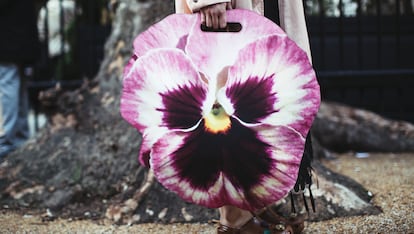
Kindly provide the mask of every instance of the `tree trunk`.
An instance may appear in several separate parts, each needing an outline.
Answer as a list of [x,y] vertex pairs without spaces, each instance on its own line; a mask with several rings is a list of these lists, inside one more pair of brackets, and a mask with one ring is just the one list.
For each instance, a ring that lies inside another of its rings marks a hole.
[[[203,208],[183,201],[156,182],[146,168],[141,167],[136,160],[141,138],[137,131],[124,121],[119,115],[119,99],[122,85],[121,80],[122,70],[132,51],[132,42],[136,35],[156,21],[173,12],[173,1],[157,0],[121,0],[119,4],[113,24],[113,29],[105,48],[105,58],[97,76],[92,82],[85,82],[83,87],[73,92],[47,92],[43,99],[47,99],[49,93],[58,95],[55,112],[48,112],[50,122],[36,137],[8,157],[0,168],[0,205],[14,209],[29,208],[45,212],[45,218],[50,219],[56,217],[87,218],[109,218],[119,223],[144,222],[156,221],[171,222],[207,221],[218,216],[216,210]],[[369,202],[371,198],[363,187],[350,179],[334,173],[324,168],[317,159],[313,164],[321,183],[315,194],[317,211],[312,215],[311,220],[318,220],[341,216],[379,212]],[[315,138],[323,145],[333,146],[343,142],[343,137],[359,125],[353,124],[345,126],[348,120],[342,113],[343,109],[337,107],[338,115],[324,114],[336,105],[323,105],[314,128]],[[370,119],[366,118],[364,124],[373,128],[371,132],[360,131],[352,136],[375,133],[375,128],[390,130],[382,125],[370,125]],[[339,149],[346,150],[363,139],[357,137],[355,141],[348,141]],[[329,151],[316,144],[315,152],[318,156]],[[351,193],[355,202],[343,201]],[[289,204],[278,208],[281,212],[290,208]],[[342,135],[333,133],[341,126]],[[341,199],[331,200],[332,193]],[[326,135],[336,139],[326,140]],[[308,199],[309,193],[305,193],[304,197]],[[379,145],[370,145],[371,149]]]
[[395,121],[384,118],[374,113],[365,110],[353,108],[343,105],[324,102],[321,106],[316,119],[313,125],[313,132],[320,144],[329,149],[338,152],[348,151],[365,152],[414,152],[414,126],[410,123],[402,121]]

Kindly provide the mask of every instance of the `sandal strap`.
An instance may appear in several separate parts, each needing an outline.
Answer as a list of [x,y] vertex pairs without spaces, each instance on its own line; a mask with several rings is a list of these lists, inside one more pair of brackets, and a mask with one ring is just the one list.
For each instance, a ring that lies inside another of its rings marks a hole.
[[278,225],[282,224],[283,225],[290,226],[292,229],[293,234],[301,234],[304,228],[304,216],[297,215],[296,213],[292,213],[290,217],[285,217],[278,214],[270,208],[266,208],[262,210],[261,210],[257,216],[259,217],[266,222],[271,224],[274,225]]
[[262,225],[259,220],[255,217],[254,217],[251,219],[241,227],[239,228],[234,228],[224,225],[220,223],[217,229],[217,233],[220,234],[224,233],[227,234],[238,234],[243,232],[243,230],[258,229],[256,230],[260,231],[263,229]]
[[220,223],[217,229],[217,234],[236,234],[240,233],[240,229],[232,228],[228,226],[221,224]]
[[220,223],[217,229],[217,234],[243,234],[247,233],[262,234],[293,234],[293,229],[289,226],[287,226],[283,224],[269,224],[261,220],[257,217],[254,217],[250,220],[240,228],[234,228],[221,224]]

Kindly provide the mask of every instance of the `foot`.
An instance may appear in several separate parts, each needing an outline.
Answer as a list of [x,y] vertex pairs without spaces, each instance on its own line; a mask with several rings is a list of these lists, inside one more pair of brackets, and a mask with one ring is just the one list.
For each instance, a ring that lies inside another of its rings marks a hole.
[[227,225],[219,224],[219,225],[217,229],[217,234],[294,234],[292,227],[281,223],[276,225],[272,224],[270,224],[262,220],[261,221],[258,217],[254,217],[241,227],[239,228],[234,228],[226,226]]
[[266,222],[270,223],[274,225],[283,224],[292,228],[292,234],[301,234],[304,229],[304,222],[305,218],[303,215],[299,215],[295,213],[291,214],[289,217],[285,217],[278,214],[270,208],[267,208],[262,211],[257,215]]
[[224,206],[219,208],[220,216],[220,224],[222,224],[228,227],[240,227],[247,223],[247,222],[253,218],[253,214],[249,211],[245,210],[232,206]]

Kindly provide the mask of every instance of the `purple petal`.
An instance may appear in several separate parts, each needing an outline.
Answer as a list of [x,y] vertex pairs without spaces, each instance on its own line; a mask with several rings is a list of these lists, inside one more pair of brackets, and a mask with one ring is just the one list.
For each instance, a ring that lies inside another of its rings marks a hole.
[[199,69],[202,72],[210,78],[215,78],[225,67],[233,64],[240,50],[250,43],[264,36],[275,34],[285,37],[285,33],[275,24],[271,21],[260,15],[251,11],[238,9],[227,11],[227,18],[228,22],[239,22],[242,26],[242,30],[236,33],[222,32],[203,32],[200,28],[201,21],[198,17],[188,37],[188,42],[185,50]]
[[154,143],[149,141],[147,137],[143,137],[143,139],[142,139],[139,153],[138,160],[140,163],[142,165],[146,167],[150,167],[149,160],[150,162],[150,157],[151,149]]
[[232,102],[232,108],[234,108],[233,114],[242,120],[247,123],[260,123],[261,120],[278,111],[279,110],[272,108],[277,101],[277,96],[275,92],[272,88],[274,85],[274,80],[272,76],[269,77],[252,77],[242,82],[236,82],[232,84],[228,82],[226,90],[226,95]]
[[133,65],[137,59],[138,57],[134,54],[133,54],[125,66],[123,72],[123,77],[127,77]]
[[[185,14],[172,14],[155,24],[150,27],[146,30],[140,33],[134,40],[133,44],[134,48],[134,52],[130,59],[126,65],[123,73],[124,77],[128,76],[130,69],[139,56],[140,57],[149,51],[153,49],[164,48],[177,48],[183,51],[187,41],[189,29],[194,22],[196,17],[195,15]],[[174,28],[174,30],[170,29]]]
[[225,205],[233,205],[240,208],[254,211],[279,200],[287,194],[294,185],[304,146],[304,139],[296,132],[284,127],[273,127],[268,125],[254,128],[248,128],[240,124],[237,120],[232,120],[232,127],[227,134],[212,134],[205,131],[201,124],[194,132],[170,132],[161,138],[153,147],[151,159],[151,166],[155,173],[157,179],[167,188],[175,192],[184,199],[191,202],[209,207],[219,207]]
[[302,136],[306,136],[320,105],[320,92],[315,73],[309,61],[305,52],[301,49],[290,39],[276,35],[271,35],[250,44],[241,50],[237,60],[234,65],[229,68],[229,76],[226,85],[226,90],[219,95],[219,100],[228,112],[233,113],[241,120],[247,123],[264,123],[272,125],[281,125],[291,127],[300,132]]
[[136,61],[130,70],[129,76],[125,77],[123,84],[123,91],[121,99],[121,113],[123,117],[143,134],[156,135],[162,135],[163,132],[169,129],[183,129],[190,128],[196,124],[201,118],[202,106],[206,98],[207,86],[201,79],[191,62],[182,51],[175,49],[159,49],[154,50],[139,58]]
[[183,50],[186,44],[188,32],[198,15],[188,14],[172,14],[155,24],[150,27],[145,31],[139,34],[134,41],[134,52],[137,57],[140,57],[150,50],[158,48],[177,48]]

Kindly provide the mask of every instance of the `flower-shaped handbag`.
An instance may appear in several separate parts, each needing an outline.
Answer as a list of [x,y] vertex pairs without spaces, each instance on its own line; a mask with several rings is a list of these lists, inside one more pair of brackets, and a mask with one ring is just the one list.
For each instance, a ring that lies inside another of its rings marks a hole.
[[247,210],[255,211],[277,201],[286,196],[295,184],[307,134],[320,105],[320,92],[315,73],[307,56],[275,23],[249,10],[229,10],[227,14],[227,20],[241,25],[238,32],[206,32],[201,26],[200,17],[196,14],[173,14],[155,24],[139,35],[134,42],[134,52],[124,71],[121,105],[121,115],[143,135],[139,157],[139,161],[153,170],[158,182],[188,201],[208,207],[231,205]]

